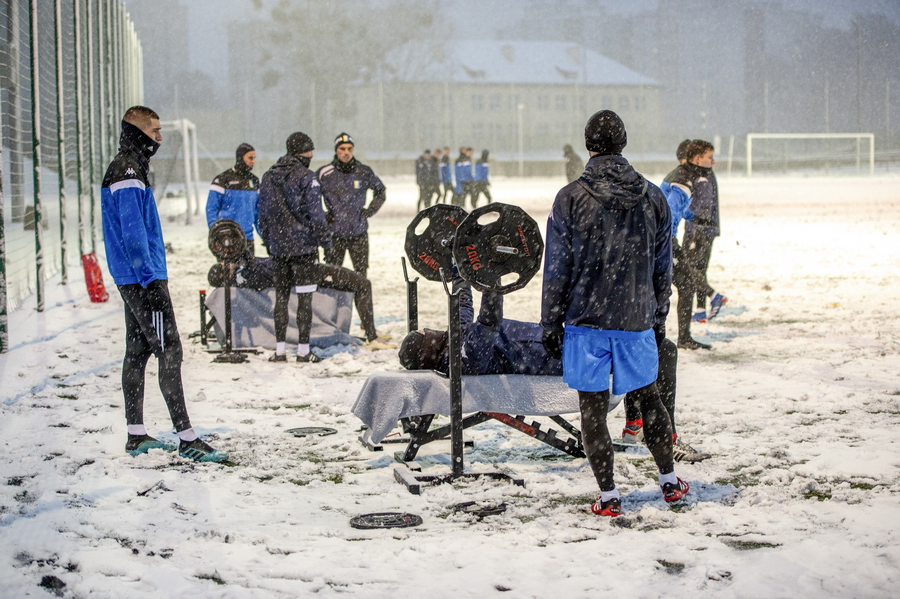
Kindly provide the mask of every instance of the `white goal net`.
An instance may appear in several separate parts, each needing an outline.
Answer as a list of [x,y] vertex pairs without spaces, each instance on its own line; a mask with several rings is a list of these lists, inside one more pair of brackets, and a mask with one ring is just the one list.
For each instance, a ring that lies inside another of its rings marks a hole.
[[747,135],[746,141],[747,159],[746,163],[747,175],[767,173],[785,173],[803,171],[819,171],[849,174],[867,172],[874,175],[874,133],[807,134],[799,133],[790,134],[752,133]]

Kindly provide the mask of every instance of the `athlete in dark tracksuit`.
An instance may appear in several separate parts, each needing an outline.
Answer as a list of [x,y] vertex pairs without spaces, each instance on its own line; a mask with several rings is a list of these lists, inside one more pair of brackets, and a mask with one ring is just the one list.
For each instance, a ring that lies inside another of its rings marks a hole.
[[181,373],[183,351],[168,290],[166,258],[162,229],[152,189],[148,180],[149,160],[156,152],[162,140],[157,113],[145,107],[131,107],[123,118],[119,152],[109,166],[101,186],[101,201],[104,242],[109,270],[123,299],[125,316],[126,346],[122,374],[122,382],[128,431],[127,452],[137,454],[156,448],[171,450],[175,448],[148,435],[144,426],[143,413],[145,367],[152,354],[158,358],[158,382],[172,421],[181,441],[179,452],[181,456],[201,461],[222,461],[228,457],[224,452],[214,450],[194,434],[186,409]]
[[[217,221],[223,219],[232,219],[240,225],[247,241],[246,259],[252,259],[255,254],[254,245],[254,227],[259,231],[259,179],[251,172],[256,152],[250,144],[241,143],[236,150],[236,161],[234,166],[216,176],[211,183],[206,206],[207,223],[210,228]],[[253,157],[250,162],[244,157]]]
[[314,147],[311,138],[300,132],[295,132],[287,140],[287,152],[263,176],[260,188],[260,230],[269,253],[273,256],[276,284],[276,300],[274,310],[274,321],[276,337],[276,352],[269,360],[276,362],[286,361],[285,346],[289,316],[288,307],[291,290],[295,289],[298,296],[298,306],[296,318],[299,334],[297,362],[317,362],[321,360],[311,352],[309,346],[312,317],[312,294],[316,288],[316,276],[315,267],[318,262],[318,247],[331,248],[331,233],[328,228],[323,208],[319,182],[308,167]]

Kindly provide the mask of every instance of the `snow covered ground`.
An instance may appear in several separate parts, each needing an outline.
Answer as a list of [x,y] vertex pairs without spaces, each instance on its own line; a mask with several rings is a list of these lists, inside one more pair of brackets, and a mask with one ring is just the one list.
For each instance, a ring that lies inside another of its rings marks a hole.
[[[186,350],[184,377],[190,415],[200,433],[231,454],[234,465],[193,464],[158,450],[137,458],[124,454],[125,430],[119,379],[123,344],[122,302],[113,289],[108,304],[89,304],[82,281],[48,286],[47,310],[38,315],[31,298],[10,316],[11,351],[0,359],[0,596],[5,597],[245,597],[597,597],[606,592],[618,597],[896,597],[900,580],[900,229],[900,178],[777,178],[720,180],[724,233],[715,246],[709,280],[731,299],[718,320],[695,328],[695,338],[714,344],[714,351],[680,353],[677,419],[683,439],[715,455],[711,460],[675,469],[693,487],[687,501],[671,507],[662,502],[649,455],[617,455],[616,474],[627,514],[615,520],[596,517],[587,510],[597,491],[586,460],[569,458],[496,422],[466,431],[476,446],[465,454],[471,468],[513,470],[525,479],[526,487],[486,482],[434,487],[415,497],[393,480],[391,452],[369,453],[356,440],[361,423],[349,411],[367,374],[400,368],[394,351],[334,350],[323,364],[270,364],[262,354],[244,365],[216,365],[187,334],[198,329],[197,292],[211,263],[204,224],[168,223],[170,283]],[[379,330],[399,341],[405,326],[405,291],[399,261],[405,227],[413,215],[415,189],[411,178],[388,179],[388,205],[372,222],[372,276]],[[523,205],[542,225],[560,180],[497,179],[494,199]],[[404,510],[421,515],[425,523],[409,530],[361,531],[348,526],[355,514]],[[445,327],[446,300],[440,284],[420,282],[421,325]],[[147,387],[146,422],[151,432],[173,439],[151,361]],[[540,276],[526,288],[506,297],[509,318],[538,319]],[[507,513],[479,520],[450,510],[461,501],[506,502]],[[426,471],[447,470],[449,444],[437,443],[421,455]],[[337,435],[299,439],[285,432],[297,426],[333,426]],[[612,431],[620,430],[624,417],[620,407],[608,417]]]

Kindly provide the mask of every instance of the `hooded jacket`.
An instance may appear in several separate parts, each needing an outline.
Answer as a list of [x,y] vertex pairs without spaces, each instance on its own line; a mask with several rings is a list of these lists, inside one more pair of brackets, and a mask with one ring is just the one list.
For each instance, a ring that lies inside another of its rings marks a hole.
[[438,164],[440,183],[442,184],[453,183],[451,166],[450,165],[450,160],[449,156],[445,154],[441,159],[439,165]]
[[254,240],[253,230],[255,226],[259,232],[259,180],[241,159],[231,168],[218,175],[212,182],[208,196],[206,211],[208,226],[221,219],[230,219],[239,223],[248,240]]
[[580,178],[562,188],[556,197],[548,222],[543,282],[542,325],[546,330],[561,331],[564,324],[620,331],[644,331],[666,321],[671,293],[671,215],[665,198],[659,188],[644,179],[621,155],[592,156]]
[[167,280],[166,257],[161,225],[153,192],[148,179],[149,160],[159,147],[159,143],[151,139],[137,127],[123,121],[119,151],[109,166],[101,185],[101,205],[104,243],[109,271],[117,285],[139,284],[145,287],[153,280]]
[[489,184],[489,178],[490,166],[487,151],[484,151],[480,160],[476,161],[474,179],[476,181],[481,181]]
[[298,157],[288,154],[280,158],[263,176],[259,192],[259,230],[271,256],[282,257],[299,256],[317,253],[320,245],[326,249],[331,247],[331,233],[328,228],[322,204],[320,185],[314,174]]
[[[360,236],[368,231],[368,218],[376,214],[386,200],[385,186],[370,167],[359,162],[354,158],[348,163],[341,163],[336,156],[331,163],[320,168],[316,174],[321,186],[321,193],[327,210],[333,218],[330,228],[335,238],[350,238]],[[372,201],[366,209],[367,192],[370,188],[373,192]]]

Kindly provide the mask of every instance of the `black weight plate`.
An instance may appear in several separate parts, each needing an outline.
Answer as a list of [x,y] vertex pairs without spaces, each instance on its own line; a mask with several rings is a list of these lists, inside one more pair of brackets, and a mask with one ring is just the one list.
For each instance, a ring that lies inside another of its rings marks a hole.
[[338,433],[336,429],[325,427],[301,427],[299,428],[288,429],[286,432],[296,437],[319,436],[326,436]]
[[506,503],[494,504],[482,504],[472,501],[455,504],[452,511],[475,515],[480,519],[489,516],[498,515],[504,513],[507,507]]
[[[481,292],[507,293],[523,288],[539,270],[544,247],[543,240],[537,223],[521,207],[500,203],[492,203],[472,211],[457,228],[453,248],[453,252],[460,276]],[[491,213],[497,213],[497,220],[480,224],[479,219]],[[517,272],[519,278],[504,282],[503,277]]]
[[[441,281],[439,268],[443,269],[449,279],[452,265],[452,246],[450,242],[459,224],[466,216],[467,212],[462,207],[448,204],[436,204],[419,212],[407,228],[405,247],[406,254],[411,266],[426,279],[433,281]],[[416,234],[417,229],[425,220],[429,221],[421,234]]]
[[215,222],[210,228],[208,238],[208,247],[217,259],[224,262],[236,262],[241,258],[247,246],[247,241],[241,226],[232,219],[222,219]]
[[365,530],[391,528],[402,528],[413,527],[421,525],[423,521],[421,517],[417,515],[409,513],[397,513],[388,512],[384,513],[375,513],[362,515],[355,517],[350,520],[351,527]]

